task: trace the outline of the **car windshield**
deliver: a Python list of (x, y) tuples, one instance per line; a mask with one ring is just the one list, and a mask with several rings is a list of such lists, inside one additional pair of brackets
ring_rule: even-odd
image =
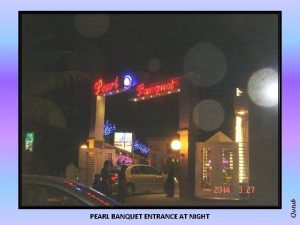
[(85, 198), (87, 198), (92, 201), (95, 202), (95, 205), (102, 205), (106, 206), (115, 205), (120, 205), (119, 203), (112, 199), (108, 197), (102, 193), (91, 188), (82, 184), (69, 180), (66, 179), (64, 182), (68, 188), (76, 191), (77, 193)]

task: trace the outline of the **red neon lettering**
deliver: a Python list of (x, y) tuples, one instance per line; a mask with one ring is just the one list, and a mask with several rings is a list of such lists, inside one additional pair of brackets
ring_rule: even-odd
[(118, 90), (119, 86), (119, 82), (118, 79), (119, 81), (118, 75), (113, 82), (105, 84), (103, 84), (103, 80), (101, 79), (98, 80), (94, 85), (94, 91), (95, 95), (104, 94), (110, 91), (114, 90)]
[(141, 84), (137, 86), (136, 91), (137, 89), (137, 96), (140, 96), (144, 91), (144, 83), (141, 83)]
[(145, 84), (143, 83), (137, 86), (136, 91), (137, 91), (137, 95), (138, 97), (141, 96), (156, 95), (169, 91), (176, 89), (178, 85), (178, 80), (176, 79), (171, 79), (171, 80), (166, 83), (165, 83), (150, 85), (150, 87), (145, 88)]

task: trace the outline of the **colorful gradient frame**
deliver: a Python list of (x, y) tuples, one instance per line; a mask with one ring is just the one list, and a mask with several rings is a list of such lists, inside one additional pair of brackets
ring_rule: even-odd
[[(170, 0), (163, 1), (155, 0), (146, 2), (134, 0), (124, 1), (84, 1), (76, 0), (63, 2), (55, 0), (49, 1), (25, 0), (21, 2), (13, 1), (2, 3), (0, 16), (1, 32), (0, 52), (1, 64), (0, 82), (1, 86), (0, 92), (2, 107), (0, 111), (1, 125), (1, 156), (0, 171), (2, 180), (1, 191), (1, 212), (3, 224), (42, 224), (65, 223), (80, 224), (106, 222), (117, 224), (123, 224), (129, 222), (121, 220), (99, 221), (89, 221), (89, 213), (146, 213), (145, 210), (38, 210), (18, 210), (18, 98), (22, 97), (18, 93), (18, 10), (135, 10), (282, 10), (282, 179), (282, 209), (265, 210), (261, 209), (241, 210), (212, 210), (186, 209), (176, 210), (172, 209), (166, 210), (147, 210), (147, 213), (211, 213), (210, 219), (206, 221), (189, 220), (188, 223), (222, 224), (226, 223), (250, 225), (255, 224), (295, 224), (299, 219), (300, 215), (294, 219), (290, 217), (292, 199), (299, 201), (300, 197), (299, 162), (300, 158), (298, 136), (300, 123), (298, 118), (300, 105), (299, 100), (298, 81), (300, 50), (300, 31), (298, 21), (300, 20), (299, 11), (300, 5), (298, 1), (290, 0), (279, 2), (269, 0), (263, 1), (255, 0), (251, 1), (223, 0), (219, 1), (213, 0), (205, 2)], [(148, 220), (132, 220), (131, 224), (159, 222)], [(169, 220), (164, 223), (181, 223), (181, 220)]]

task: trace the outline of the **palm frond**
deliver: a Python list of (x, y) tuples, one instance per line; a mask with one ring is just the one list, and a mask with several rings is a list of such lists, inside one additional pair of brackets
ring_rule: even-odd
[(61, 72), (35, 72), (34, 75), (36, 81), (35, 85), (31, 86), (29, 94), (34, 96), (39, 95), (37, 96), (43, 95), (51, 91), (59, 89), (71, 84), (76, 84), (83, 81), (87, 80), (88, 76), (85, 73), (76, 71), (65, 71)]
[(52, 102), (47, 99), (39, 97), (27, 97), (23, 96), (22, 99), (22, 120), (27, 123), (40, 123), (46, 125), (48, 125), (55, 128), (65, 128), (66, 126), (66, 120), (64, 115), (62, 111), (57, 104), (56, 104)]

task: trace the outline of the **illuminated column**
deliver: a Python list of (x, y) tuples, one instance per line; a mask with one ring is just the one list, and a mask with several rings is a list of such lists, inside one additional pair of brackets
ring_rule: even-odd
[(239, 183), (249, 183), (249, 136), (248, 132), (249, 132), (248, 118), (249, 116), (247, 100), (246, 96), (244, 96), (242, 91), (238, 88), (236, 89), (235, 106), (235, 142), (238, 143), (238, 164), (239, 172), (238, 170), (239, 178)]
[(180, 197), (185, 198), (193, 198), (195, 195), (195, 145), (197, 138), (197, 128), (193, 121), (193, 110), (198, 101), (198, 88), (185, 79), (182, 79), (180, 84), (181, 90), (179, 96), (179, 129), (178, 133), (180, 136), (181, 145), (180, 154), (180, 181), (179, 179), (180, 187)]
[(188, 172), (188, 168), (189, 148), (189, 144), (188, 137), (189, 139), (189, 134), (188, 130), (181, 130), (177, 132), (180, 136), (179, 140), (180, 140), (181, 145), (180, 152), (180, 172), (179, 183), (180, 193), (180, 197), (185, 197), (187, 193), (187, 187), (186, 187), (189, 182), (189, 177), (187, 176)]
[(94, 137), (96, 142), (103, 142), (104, 140), (104, 126), (105, 108), (105, 97), (101, 95), (100, 95), (96, 97), (96, 107), (95, 124), (95, 137)]

